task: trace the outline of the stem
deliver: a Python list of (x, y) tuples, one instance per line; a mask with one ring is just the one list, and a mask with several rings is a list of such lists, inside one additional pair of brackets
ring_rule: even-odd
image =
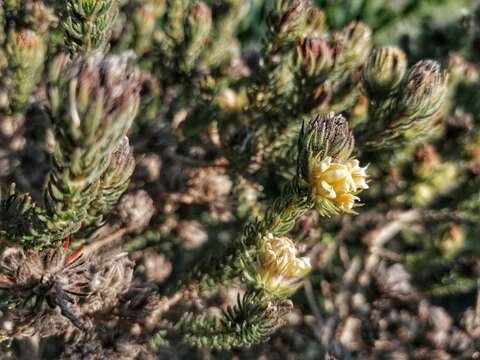
[(186, 293), (186, 289), (180, 289), (180, 290), (168, 297), (163, 297), (155, 308), (150, 314), (146, 320), (145, 324), (147, 328), (152, 329), (157, 325), (162, 314), (166, 312), (173, 306), (177, 303), (184, 297)]

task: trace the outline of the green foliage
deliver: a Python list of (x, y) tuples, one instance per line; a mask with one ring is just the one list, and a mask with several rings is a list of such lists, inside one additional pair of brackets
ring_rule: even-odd
[[(74, 63), (66, 76), (60, 75), (63, 69), (55, 69), (50, 80), (49, 96), (57, 144), (54, 150), (53, 167), (47, 185), (45, 199), (47, 211), (52, 218), (48, 227), (55, 239), (64, 238), (67, 234), (77, 231), (83, 222), (98, 220), (99, 215), (119, 199), (132, 172), (133, 166), (128, 141), (125, 136), (137, 112), (139, 100), (139, 74), (129, 67), (127, 55), (103, 59), (97, 53), (84, 62)], [(56, 59), (60, 63), (65, 59)], [(88, 219), (90, 213), (93, 219)], [(62, 99), (63, 94), (68, 97)]]
[[(21, 341), (33, 333), (52, 342), (64, 358), (154, 358), (177, 351), (180, 357), (217, 356), (217, 352), (259, 345), (252, 350), (241, 350), (240, 357), (253, 358), (265, 353), (284, 358), (471, 358), (479, 345), (478, 312), (472, 300), (478, 287), (480, 176), (479, 33), (480, 13), (471, 1), (295, 0), (100, 0), (36, 1), (0, 0), (0, 184), (4, 190), (0, 199), (0, 348), (2, 339)], [(287, 323), (288, 342), (274, 331)]]
[(118, 11), (118, 5), (117, 0), (70, 0), (66, 2), (66, 11), (67, 17), (63, 25), (65, 29), (66, 35), (65, 42), (70, 52), (75, 53), (79, 52), (85, 54), (93, 50), (102, 49), (107, 45), (111, 29)]
[(33, 244), (36, 239), (36, 229), (44, 227), (43, 226), (41, 213), (39, 217), (39, 211), (32, 199), (28, 194), (19, 194), (12, 185), (8, 194), (2, 194), (2, 209), (1, 213), (2, 233), (2, 237), (11, 239), (11, 241), (18, 242), (22, 242), (28, 244)]
[(236, 306), (228, 307), (223, 313), (220, 319), (211, 318), (204, 316), (195, 316), (189, 313), (185, 314), (175, 326), (178, 333), (187, 344), (203, 348), (226, 349), (245, 347), (267, 341), (281, 324), (285, 315), (289, 312), (292, 306), (290, 301), (271, 302), (266, 304), (262, 299), (262, 294), (252, 292), (246, 294), (242, 297), (238, 296), (237, 302)]
[[(51, 72), (49, 91), (49, 97), (56, 144), (52, 155), (52, 168), (46, 185), (45, 196), (45, 211), (31, 211), (32, 205), (24, 203), (25, 196), (20, 196), (22, 211), (30, 217), (37, 216), (30, 228), (24, 228), (25, 220), (20, 217), (5, 218), (4, 223), (17, 223), (7, 225), (17, 230), (4, 234), (9, 240), (22, 243), (27, 246), (42, 247), (59, 241), (79, 230), (82, 225), (100, 221), (104, 212), (116, 202), (125, 189), (133, 169), (130, 146), (125, 136), (137, 112), (139, 99), (139, 74), (129, 66), (127, 56), (103, 58), (100, 54), (95, 54), (85, 60), (78, 60), (70, 64), (68, 58), (63, 56), (57, 58)], [(11, 205), (12, 200), (7, 200), (5, 206), (15, 212), (19, 205)]]

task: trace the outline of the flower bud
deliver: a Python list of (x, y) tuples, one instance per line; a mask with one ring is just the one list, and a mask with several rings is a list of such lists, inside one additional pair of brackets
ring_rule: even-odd
[(9, 57), (9, 63), (20, 66), (21, 64), (32, 63), (37, 64), (43, 63), (45, 48), (43, 39), (33, 31), (27, 29), (19, 32), (11, 31), (9, 34), (6, 46), (7, 54)]
[(135, 164), (135, 160), (133, 154), (133, 148), (130, 146), (128, 137), (124, 136), (121, 140), (117, 147), (113, 152), (111, 156), (109, 167), (112, 176), (116, 177), (120, 177), (126, 179), (130, 178), (134, 170)]
[(437, 247), (445, 257), (452, 257), (456, 255), (463, 248), (465, 244), (465, 234), (462, 228), (455, 224), (449, 224), (447, 228), (437, 241), (436, 244)]
[(437, 62), (430, 60), (424, 60), (415, 64), (408, 72), (405, 84), (400, 99), (400, 105), (403, 106), (403, 115), (411, 118), (415, 117), (423, 118), (431, 116), (439, 110), (445, 99), (447, 91), (448, 74), (441, 70), (440, 66)]
[(135, 160), (133, 156), (133, 150), (129, 143), (128, 137), (124, 136), (117, 147), (112, 153), (109, 165), (105, 172), (99, 180), (99, 188), (96, 197), (92, 202), (88, 211), (89, 216), (85, 221), (85, 225), (93, 225), (100, 226), (103, 221), (103, 216), (109, 210), (114, 207), (122, 194), (127, 188), (135, 167)]
[(46, 48), (43, 39), (33, 31), (29, 30), (23, 30), (19, 32), (11, 31), (9, 34), (6, 45), (6, 55), (11, 74), (10, 78), (12, 83), (9, 93), (11, 100), (11, 106), (13, 110), (17, 110), (23, 106), (27, 101), (29, 96), (34, 89), (40, 78), (43, 66)]
[(336, 66), (338, 66), (342, 71), (347, 65), (350, 69), (362, 64), (367, 58), (371, 48), (371, 42), (372, 32), (370, 28), (361, 22), (351, 22), (344, 30), (334, 37), (334, 41), (337, 43), (339, 48), (337, 52)]
[(184, 71), (189, 71), (193, 66), (197, 60), (204, 48), (210, 34), (212, 27), (212, 16), (210, 8), (203, 2), (197, 1), (189, 8), (187, 14), (185, 22), (185, 40), (186, 48), (183, 61), (185, 67)]
[(395, 90), (405, 75), (407, 62), (405, 54), (399, 48), (393, 47), (384, 47), (374, 49), (371, 53), (363, 73), (363, 84), (368, 96), (385, 97)]
[(140, 56), (146, 52), (151, 45), (152, 36), (155, 29), (155, 25), (157, 18), (156, 10), (153, 4), (145, 3), (147, 4), (141, 4), (135, 11), (133, 15), (133, 20), (135, 24), (136, 31), (135, 38), (135, 50), (136, 54)]
[(155, 26), (155, 21), (157, 17), (155, 8), (152, 4), (146, 3), (147, 4), (142, 4), (137, 8), (135, 10), (133, 17), (135, 24), (137, 27), (137, 31), (141, 34), (151, 34)]
[(139, 103), (140, 81), (140, 73), (130, 65), (130, 56), (127, 52), (120, 56), (109, 56), (104, 58), (99, 52), (95, 54), (83, 60), (79, 59), (67, 67), (68, 61), (64, 58), (58, 58), (56, 63), (55, 70), (50, 73), (51, 83), (49, 87), (49, 98), (56, 131), (58, 139), (70, 147), (85, 144), (90, 144), (95, 152), (104, 148), (114, 148), (123, 137), (128, 129), (137, 111)]
[(159, 18), (163, 16), (165, 12), (166, 8), (166, 0), (149, 0), (149, 2), (148, 4), (153, 7), (154, 13), (156, 18)]
[(323, 80), (331, 69), (333, 65), (333, 54), (326, 39), (318, 37), (313, 37), (307, 36), (298, 41), (295, 51), (295, 61), (297, 65), (306, 77), (319, 79), (319, 82)]
[(306, 29), (305, 33), (310, 33), (314, 35), (319, 35), (325, 33), (325, 25), (326, 21), (324, 12), (317, 7), (310, 7), (307, 12), (307, 20)]
[(299, 173), (304, 179), (308, 178), (310, 161), (314, 158), (320, 161), (328, 157), (336, 160), (343, 161), (347, 160), (350, 156), (353, 150), (354, 144), (354, 139), (352, 134), (344, 117), (331, 112), (326, 114), (319, 114), (307, 124), (303, 124), (300, 134), (298, 154), (298, 168)]
[(447, 68), (450, 75), (453, 81), (460, 81), (465, 82), (470, 84), (475, 82), (479, 80), (479, 75), (475, 65), (466, 61), (465, 59), (458, 54), (453, 53), (448, 55), (447, 64)]
[(279, 48), (302, 35), (305, 31), (305, 27), (308, 15), (308, 10), (312, 8), (312, 4), (311, 0), (276, 0), (276, 5), (274, 10), (268, 15), (268, 30), (272, 38), (276, 39), (277, 44), (273, 47)]
[(197, 30), (201, 32), (205, 32), (205, 26), (210, 27), (212, 22), (212, 14), (210, 9), (207, 4), (202, 1), (197, 1), (188, 9), (187, 18), (187, 23), (192, 29), (197, 28)]
[(45, 34), (48, 30), (51, 25), (56, 25), (58, 19), (55, 15), (54, 10), (43, 2), (25, 2), (25, 8), (26, 22), (31, 24), (32, 28), (41, 34)]

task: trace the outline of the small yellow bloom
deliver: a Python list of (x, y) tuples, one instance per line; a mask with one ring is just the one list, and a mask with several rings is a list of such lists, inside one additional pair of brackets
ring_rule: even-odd
[(332, 204), (337, 208), (347, 212), (352, 212), (355, 202), (360, 199), (356, 195), (361, 191), (368, 188), (366, 171), (366, 167), (361, 168), (357, 159), (351, 159), (344, 163), (336, 162), (331, 157), (327, 157), (320, 161), (313, 159), (310, 163), (310, 168), (309, 181), (311, 188), (313, 197), (317, 203), (323, 203), (327, 202)]
[(245, 92), (241, 91), (237, 92), (229, 88), (225, 88), (218, 95), (216, 99), (217, 103), (221, 110), (229, 112), (237, 112), (241, 111), (242, 107), (245, 106), (247, 101)]
[(366, 189), (370, 188), (369, 187), (366, 181), (367, 177), (366, 171), (367, 167), (360, 167), (359, 162), (357, 159), (352, 159), (348, 161), (347, 161), (346, 165), (352, 177), (354, 184), (354, 191), (358, 191)]
[(305, 257), (298, 257), (296, 247), (292, 240), (286, 237), (275, 237), (270, 233), (263, 238), (260, 250), (259, 263), (256, 269), (257, 273), (256, 277), (257, 281), (265, 290), (278, 297), (286, 297), (292, 294), (300, 285), (301, 280), (311, 269), (310, 260)]

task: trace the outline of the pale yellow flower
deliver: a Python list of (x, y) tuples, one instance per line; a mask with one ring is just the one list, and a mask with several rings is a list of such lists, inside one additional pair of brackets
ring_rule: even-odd
[(246, 96), (244, 91), (237, 92), (229, 88), (225, 88), (218, 95), (216, 100), (219, 107), (223, 110), (229, 112), (239, 112), (246, 103)]
[(320, 161), (313, 159), (310, 164), (310, 168), (309, 181), (313, 197), (318, 204), (331, 203), (337, 208), (347, 212), (352, 212), (355, 202), (360, 199), (355, 195), (361, 191), (368, 188), (366, 171), (366, 167), (361, 168), (357, 159), (351, 159), (344, 163), (336, 162), (330, 157), (327, 157)]
[(346, 164), (351, 175), (354, 183), (354, 191), (358, 191), (366, 189), (370, 188), (369, 187), (366, 181), (367, 177), (367, 172), (366, 174), (367, 167), (360, 167), (359, 162), (357, 159), (352, 159), (346, 162)]
[(270, 293), (278, 297), (286, 297), (292, 294), (301, 284), (301, 280), (311, 269), (310, 260), (305, 257), (298, 257), (296, 247), (292, 240), (286, 237), (275, 237), (270, 233), (262, 239), (260, 251), (259, 262), (255, 270), (257, 271), (256, 278), (258, 283), (266, 290)]

